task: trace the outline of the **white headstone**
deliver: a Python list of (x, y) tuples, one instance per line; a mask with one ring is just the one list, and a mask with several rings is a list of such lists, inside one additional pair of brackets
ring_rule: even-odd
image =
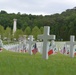
[(12, 19), (14, 20), (13, 27), (13, 35), (16, 31), (17, 19)]
[(29, 51), (28, 51), (31, 56), (32, 54), (32, 44), (35, 44), (37, 42), (33, 41), (33, 35), (30, 35), (29, 37), (29, 41), (26, 42), (29, 44)]
[(1, 39), (1, 34), (0, 37), (0, 51), (2, 51), (3, 45), (3, 43)]
[(39, 51), (42, 55), (43, 47), (43, 42), (37, 42), (38, 53)]
[[(54, 40), (51, 40), (51, 44), (50, 48), (53, 49), (53, 53), (59, 52), (58, 51), (58, 49), (56, 45)], [(50, 50), (50, 49), (49, 48), (49, 50)]]
[(49, 39), (53, 40), (54, 39), (55, 41), (55, 35), (49, 35), (50, 29), (50, 27), (48, 26), (44, 26), (44, 34), (42, 35), (38, 35), (38, 39), (43, 39), (43, 51), (42, 56), (44, 59), (48, 59), (48, 48), (49, 50), (48, 40), (51, 40)]
[(72, 57), (73, 59), (74, 55), (74, 45), (76, 45), (75, 38), (76, 37), (72, 35), (71, 37), (70, 35), (70, 42), (67, 42), (65, 43), (70, 45), (70, 57)]

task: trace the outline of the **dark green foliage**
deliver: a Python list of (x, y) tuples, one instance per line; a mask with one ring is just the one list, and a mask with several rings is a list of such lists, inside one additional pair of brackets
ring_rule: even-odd
[(30, 15), (25, 14), (21, 14), (19, 11), (17, 14), (13, 13), (9, 14), (5, 11), (2, 10), (0, 13), (0, 26), (1, 24), (4, 28), (5, 29), (8, 27), (10, 27), (12, 30), (13, 26), (13, 19), (16, 18), (17, 20), (17, 27), (18, 29), (22, 29), (24, 31), (28, 25), (28, 28), (29, 26), (32, 31), (35, 26), (36, 26), (40, 29), (42, 27), (46, 26), (50, 26), (50, 34), (55, 34), (57, 37), (56, 41), (57, 40), (61, 39), (65, 40), (69, 40), (69, 36), (71, 35), (75, 35), (76, 37), (76, 7), (72, 8), (74, 9), (68, 9), (60, 14), (57, 13), (52, 15), (44, 15), (46, 16), (38, 15), (34, 15), (28, 14)]
[(40, 29), (36, 26), (32, 29), (32, 34), (36, 40), (37, 38), (37, 37), (40, 33), (41, 35), (41, 33)]

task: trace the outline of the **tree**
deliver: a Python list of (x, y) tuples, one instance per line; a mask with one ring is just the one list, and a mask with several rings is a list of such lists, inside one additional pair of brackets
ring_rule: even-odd
[(41, 34), (43, 34), (44, 28), (42, 27), (40, 27)]
[(25, 29), (25, 28), (29, 27), (27, 23), (28, 22), (24, 22), (24, 23), (22, 27), (23, 32)]
[(10, 27), (7, 27), (4, 34), (4, 37), (7, 37), (7, 39), (11, 39), (11, 37), (12, 33), (10, 32), (12, 32)]
[(19, 37), (19, 36), (23, 36), (23, 31), (21, 29), (17, 29), (14, 35), (14, 39), (15, 37), (17, 41)]
[(7, 12), (3, 10), (2, 9), (0, 13), (3, 14), (7, 14)]
[(24, 34), (27, 35), (27, 36), (31, 34), (31, 28), (28, 26), (27, 26), (24, 31)]
[(0, 25), (0, 34), (2, 39), (3, 39), (4, 33), (4, 27)]
[(74, 31), (74, 24), (75, 23), (71, 22), (69, 24), (69, 35), (74, 35), (75, 34)]
[(36, 40), (37, 38), (37, 37), (40, 33), (41, 35), (41, 33), (40, 29), (36, 26), (32, 29), (32, 34)]
[[(60, 35), (61, 39), (65, 40), (69, 40), (68, 37), (68, 31), (69, 33), (67, 26), (68, 25), (63, 25), (62, 27), (61, 25), (60, 31)], [(67, 32), (67, 33), (66, 34), (66, 32)]]
[[(40, 28), (41, 34), (44, 34), (42, 33), (43, 31), (43, 27), (46, 26), (50, 26), (50, 31), (51, 29), (50, 33), (53, 34), (55, 34), (57, 37), (57, 39), (64, 38), (64, 40), (67, 40), (71, 34), (76, 35), (76, 7), (72, 8), (74, 9), (69, 9), (65, 11), (60, 14), (57, 13), (52, 15), (44, 15), (46, 16), (38, 15), (33, 15), (29, 14), (29, 15), (25, 13), (26, 14), (21, 14), (19, 11), (17, 14), (13, 13), (8, 14), (6, 11), (2, 10), (1, 9), (0, 16), (0, 26), (1, 24), (4, 28), (5, 29), (9, 26), (12, 30), (13, 28), (13, 19), (16, 18), (17, 20), (17, 27), (18, 29), (22, 29), (26, 35), (30, 35), (31, 33), (30, 29), (31, 30), (32, 28), (32, 31), (35, 26), (36, 26)], [(0, 33), (2, 36), (3, 38), (3, 35), (1, 33), (0, 31)], [(38, 33), (37, 31), (35, 34)], [(29, 25), (30, 28), (28, 28)], [(67, 30), (64, 30), (65, 29)]]

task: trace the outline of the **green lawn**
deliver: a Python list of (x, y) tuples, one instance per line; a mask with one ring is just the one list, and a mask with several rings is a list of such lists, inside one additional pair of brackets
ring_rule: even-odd
[(76, 57), (72, 58), (68, 57), (70, 56), (65, 56), (61, 54), (57, 53), (59, 54), (49, 56), (49, 59), (47, 60), (42, 59), (42, 55), (38, 53), (36, 55), (32, 55), (32, 56), (27, 53), (17, 53), (6, 51), (4, 51), (0, 53), (0, 75), (76, 75)]

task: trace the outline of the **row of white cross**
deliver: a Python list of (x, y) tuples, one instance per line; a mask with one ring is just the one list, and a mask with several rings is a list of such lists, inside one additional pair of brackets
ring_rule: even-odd
[[(48, 26), (44, 26), (44, 34), (42, 35), (38, 35), (38, 39), (43, 39), (43, 47), (42, 58), (47, 59), (48, 59), (48, 40), (55, 40), (55, 37), (57, 36), (53, 35), (49, 35), (50, 29), (50, 27)], [(70, 42), (65, 43), (70, 45), (70, 57), (74, 57), (74, 48), (73, 50), (74, 46), (75, 44), (76, 46), (75, 38), (76, 37), (72, 35), (71, 37), (70, 35)]]
[(17, 44), (11, 44), (7, 45), (3, 45), (3, 48), (10, 51), (17, 52), (21, 52), (19, 51), (23, 50), (23, 45)]
[[(44, 34), (43, 35), (38, 35), (38, 39), (42, 39), (43, 40), (43, 52), (42, 52), (42, 58), (44, 58), (44, 59), (48, 59), (48, 40), (52, 40), (52, 41), (55, 40), (55, 38), (56, 36), (55, 35), (49, 35), (49, 32), (50, 32), (50, 27), (49, 26), (46, 26), (44, 27)], [(75, 40), (75, 36), (72, 36), (70, 37), (70, 42), (65, 43), (68, 45), (69, 44), (70, 45), (70, 57), (74, 57), (74, 51), (73, 51), (74, 45), (76, 45), (76, 43), (74, 41)], [(31, 44), (36, 42), (32, 42), (33, 40), (32, 38), (33, 38), (33, 36), (30, 36), (30, 39), (32, 39), (32, 40), (29, 41), (29, 43), (30, 45), (29, 46), (31, 46)], [(31, 47), (29, 47), (30, 49), (29, 50), (30, 50), (30, 52), (29, 52), (31, 54), (33, 52), (31, 51)], [(32, 43), (31, 43), (32, 42)]]
[[(48, 41), (51, 40), (52, 40), (52, 45), (54, 40), (55, 40), (56, 36), (54, 35), (49, 35), (50, 31), (50, 27), (48, 26), (44, 26), (44, 33), (42, 35), (38, 35), (38, 39), (42, 39), (43, 41), (43, 47), (42, 58), (44, 59), (48, 59), (48, 46), (49, 48)], [(74, 53), (73, 49), (74, 45), (76, 45), (75, 41), (73, 40), (75, 40), (75, 36), (71, 36), (70, 38), (70, 42), (65, 43), (68, 45), (69, 43), (70, 47), (70, 57), (74, 57)], [(29, 41), (26, 42), (29, 44), (29, 48), (28, 51), (31, 56), (32, 54), (32, 44), (35, 44), (36, 42), (37, 41), (33, 41), (33, 36), (31, 34), (29, 37)]]

